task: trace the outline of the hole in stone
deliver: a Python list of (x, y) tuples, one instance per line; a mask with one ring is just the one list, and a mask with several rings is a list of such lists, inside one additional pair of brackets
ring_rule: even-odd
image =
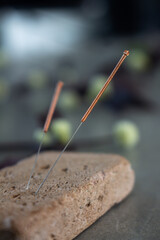
[(89, 202), (85, 205), (88, 207), (92, 204)]
[(20, 197), (20, 194), (15, 194), (11, 197), (15, 198)]
[(41, 167), (41, 169), (45, 169), (43, 170), (48, 169), (50, 168), (50, 165), (48, 164)]
[(61, 171), (68, 172), (68, 168), (63, 168), (65, 169), (61, 169), (63, 170)]
[(98, 200), (98, 201), (102, 201), (103, 199), (103, 195), (99, 195)]
[(51, 234), (51, 238), (52, 240), (56, 240), (56, 238), (54, 234)]

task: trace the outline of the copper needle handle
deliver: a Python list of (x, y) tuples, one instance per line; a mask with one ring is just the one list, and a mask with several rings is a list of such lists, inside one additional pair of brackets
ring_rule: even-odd
[(60, 153), (55, 161), (49, 170), (47, 174), (39, 186), (36, 192), (36, 194), (37, 194), (47, 179), (51, 173), (53, 169), (57, 163), (60, 159), (62, 155), (65, 151), (72, 140), (78, 131), (83, 122), (85, 121), (90, 113), (101, 96), (107, 87), (113, 77), (117, 71), (124, 60), (129, 54), (129, 51), (125, 50), (121, 58), (118, 63), (114, 69), (106, 82), (94, 100), (90, 106), (81, 120), (80, 124), (79, 125), (74, 133), (67, 143), (64, 148)]
[(63, 82), (59, 81), (56, 87), (55, 94), (53, 96), (50, 107), (48, 113), (45, 124), (44, 125), (43, 133), (40, 145), (39, 146), (38, 151), (36, 155), (32, 170), (31, 171), (30, 177), (26, 188), (27, 189), (29, 188), (31, 179), (33, 175), (38, 159), (38, 158), (42, 145), (45, 134), (48, 130), (53, 114), (59, 97), (59, 95), (61, 91), (62, 85), (63, 87)]
[(45, 122), (43, 131), (46, 133), (48, 130), (53, 114), (58, 100), (61, 90), (61, 89), (63, 86), (63, 82), (61, 81), (59, 81), (56, 88), (55, 93), (52, 99), (52, 100), (48, 113), (47, 117)]
[(85, 122), (85, 121), (91, 112), (101, 96), (106, 89), (112, 79), (125, 59), (129, 54), (129, 51), (127, 50), (126, 49), (123, 53), (123, 54), (119, 61), (115, 67), (105, 83), (101, 90), (100, 90), (98, 94), (95, 98), (90, 106), (84, 115), (81, 120), (81, 122)]

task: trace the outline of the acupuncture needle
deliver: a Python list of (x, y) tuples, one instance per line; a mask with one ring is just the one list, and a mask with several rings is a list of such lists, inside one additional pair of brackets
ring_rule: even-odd
[(106, 89), (109, 84), (114, 76), (125, 59), (129, 54), (129, 51), (127, 50), (125, 50), (119, 61), (115, 67), (105, 83), (102, 88), (97, 95), (93, 101), (90, 106), (87, 110), (82, 118), (80, 123), (72, 136), (68, 142), (65, 146), (64, 148), (58, 156), (57, 158), (49, 170), (43, 181), (42, 181), (37, 190), (35, 193), (36, 194), (38, 193), (40, 189), (43, 185), (49, 176), (51, 172), (59, 160), (74, 137), (80, 128), (81, 126), (86, 120), (96, 104), (103, 93)]
[(49, 110), (47, 116), (46, 120), (44, 125), (43, 132), (40, 143), (35, 159), (33, 166), (26, 189), (28, 189), (30, 185), (30, 182), (32, 177), (37, 164), (38, 159), (39, 155), (43, 142), (45, 135), (47, 132), (50, 125), (51, 120), (56, 107), (57, 102), (62, 88), (63, 86), (63, 82), (61, 81), (60, 80), (57, 84), (54, 95), (53, 96)]

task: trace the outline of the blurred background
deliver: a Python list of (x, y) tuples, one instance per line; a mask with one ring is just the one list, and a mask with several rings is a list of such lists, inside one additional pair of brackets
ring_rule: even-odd
[[(156, 0), (149, 1), (139, 0), (122, 1), (106, 0), (33, 1), (1, 1), (0, 6), (0, 166), (2, 167), (14, 164), (21, 159), (27, 157), (36, 152), (41, 138), (42, 130), (55, 87), (59, 80), (64, 81), (64, 86), (61, 93), (51, 126), (44, 140), (42, 150), (61, 150), (77, 127), (81, 118), (104, 83), (126, 48), (130, 51), (130, 55), (125, 61), (114, 78), (103, 96), (68, 148), (68, 150), (94, 152), (119, 153), (130, 160), (136, 172), (138, 191), (146, 197), (138, 200), (135, 192), (134, 213), (136, 208), (141, 208), (148, 197), (152, 199), (141, 214), (137, 213), (137, 220), (144, 217), (148, 208), (157, 204), (160, 197), (157, 192), (160, 183), (158, 165), (159, 167), (160, 130), (159, 126), (160, 118), (159, 110), (160, 98), (159, 90), (160, 80), (160, 1)], [(154, 232), (151, 224), (150, 233), (159, 234), (155, 215)], [(88, 235), (93, 239), (98, 239), (91, 229)], [(83, 234), (80, 239), (85, 239)]]
[[(101, 88), (122, 54), (124, 49), (130, 49), (130, 55), (125, 61), (102, 98), (87, 121), (78, 133), (75, 139), (69, 147), (69, 150), (84, 151), (116, 152), (126, 154), (133, 152), (139, 145), (143, 144), (143, 138), (151, 137), (150, 127), (154, 117), (159, 111), (159, 106), (160, 48), (160, 2), (155, 0), (151, 3), (143, 1), (118, 1), (102, 0), (98, 1), (94, 0), (74, 1), (34, 1), (30, 3), (26, 1), (1, 1), (0, 16), (0, 118), (0, 162), (1, 166), (13, 164), (19, 160), (36, 152), (41, 137), (41, 133), (56, 84), (60, 80), (65, 82), (54, 116), (54, 120), (44, 141), (43, 150), (49, 149), (54, 150), (61, 149), (73, 132), (93, 99)], [(154, 125), (159, 122), (156, 115)]]
[[(30, 3), (26, 1), (2, 1), (0, 12), (0, 120), (0, 148), (1, 154), (0, 158), (1, 164), (11, 164), (35, 152), (41, 138), (41, 133), (56, 84), (59, 80), (64, 81), (64, 85), (49, 132), (44, 140), (43, 150), (49, 149), (54, 150), (62, 148), (73, 132), (93, 99), (101, 88), (122, 54), (124, 49), (130, 49), (130, 55), (126, 60), (93, 112), (70, 146), (68, 150), (89, 151), (101, 151), (112, 152), (124, 150), (130, 145), (130, 150), (137, 145), (139, 139), (143, 137), (143, 129), (148, 117), (152, 117), (153, 111), (159, 111), (159, 92), (158, 85), (160, 73), (160, 19), (159, 15), (160, 5), (159, 1), (154, 0), (151, 4), (142, 0), (129, 2), (123, 1), (95, 0), (73, 1), (34, 1)], [(121, 131), (125, 130), (125, 123), (127, 124), (126, 139), (123, 138)], [(119, 120), (122, 125), (119, 130)], [(114, 141), (115, 137), (119, 140)]]

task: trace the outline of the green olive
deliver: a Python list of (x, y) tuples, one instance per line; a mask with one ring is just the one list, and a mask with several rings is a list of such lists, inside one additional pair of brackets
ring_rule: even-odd
[(51, 125), (51, 130), (53, 134), (53, 135), (60, 143), (65, 144), (67, 143), (71, 136), (72, 132), (71, 124), (66, 120), (64, 119), (56, 119), (55, 121), (54, 119)]
[(4, 50), (0, 49), (0, 69), (4, 67), (8, 64), (9, 60), (7, 55)]
[(60, 97), (59, 99), (58, 106), (59, 106), (61, 110), (66, 111), (71, 111), (77, 108), (80, 102), (80, 99), (76, 92), (72, 91), (64, 91), (66, 92), (62, 92)]
[[(42, 141), (43, 131), (42, 129), (36, 129), (34, 133), (33, 137), (37, 143), (40, 143)], [(43, 139), (43, 145), (47, 146), (47, 145), (51, 144), (52, 140), (52, 137), (50, 133), (48, 132), (46, 133), (45, 134), (45, 135)]]
[(3, 99), (7, 99), (6, 98), (9, 94), (9, 89), (10, 91), (9, 86), (8, 81), (7, 83), (4, 79), (0, 78), (0, 101), (5, 100)]
[(133, 123), (129, 121), (121, 121), (117, 123), (116, 123), (113, 128), (113, 135), (115, 140), (118, 145), (123, 147), (126, 148), (131, 148), (135, 147), (137, 143), (138, 143), (140, 138), (139, 131), (136, 125)]
[[(104, 85), (107, 80), (107, 76), (101, 75), (96, 75), (98, 76), (94, 76), (91, 81), (90, 81), (88, 86), (87, 95), (89, 99), (90, 100), (94, 98), (98, 93)], [(100, 100), (104, 100), (104, 98), (108, 97), (106, 96), (110, 96), (113, 92), (114, 91), (112, 83), (110, 83), (100, 99)]]
[(35, 71), (35, 70), (31, 72), (30, 71), (28, 78), (28, 84), (30, 87), (31, 88), (36, 89), (40, 89), (44, 87), (48, 81), (48, 77), (46, 76), (45, 72), (43, 72), (39, 70)]
[(134, 50), (130, 55), (129, 58), (128, 58), (126, 63), (130, 69), (134, 71), (141, 72), (145, 71), (150, 67), (151, 61), (151, 60), (147, 52), (143, 50), (139, 49)]

